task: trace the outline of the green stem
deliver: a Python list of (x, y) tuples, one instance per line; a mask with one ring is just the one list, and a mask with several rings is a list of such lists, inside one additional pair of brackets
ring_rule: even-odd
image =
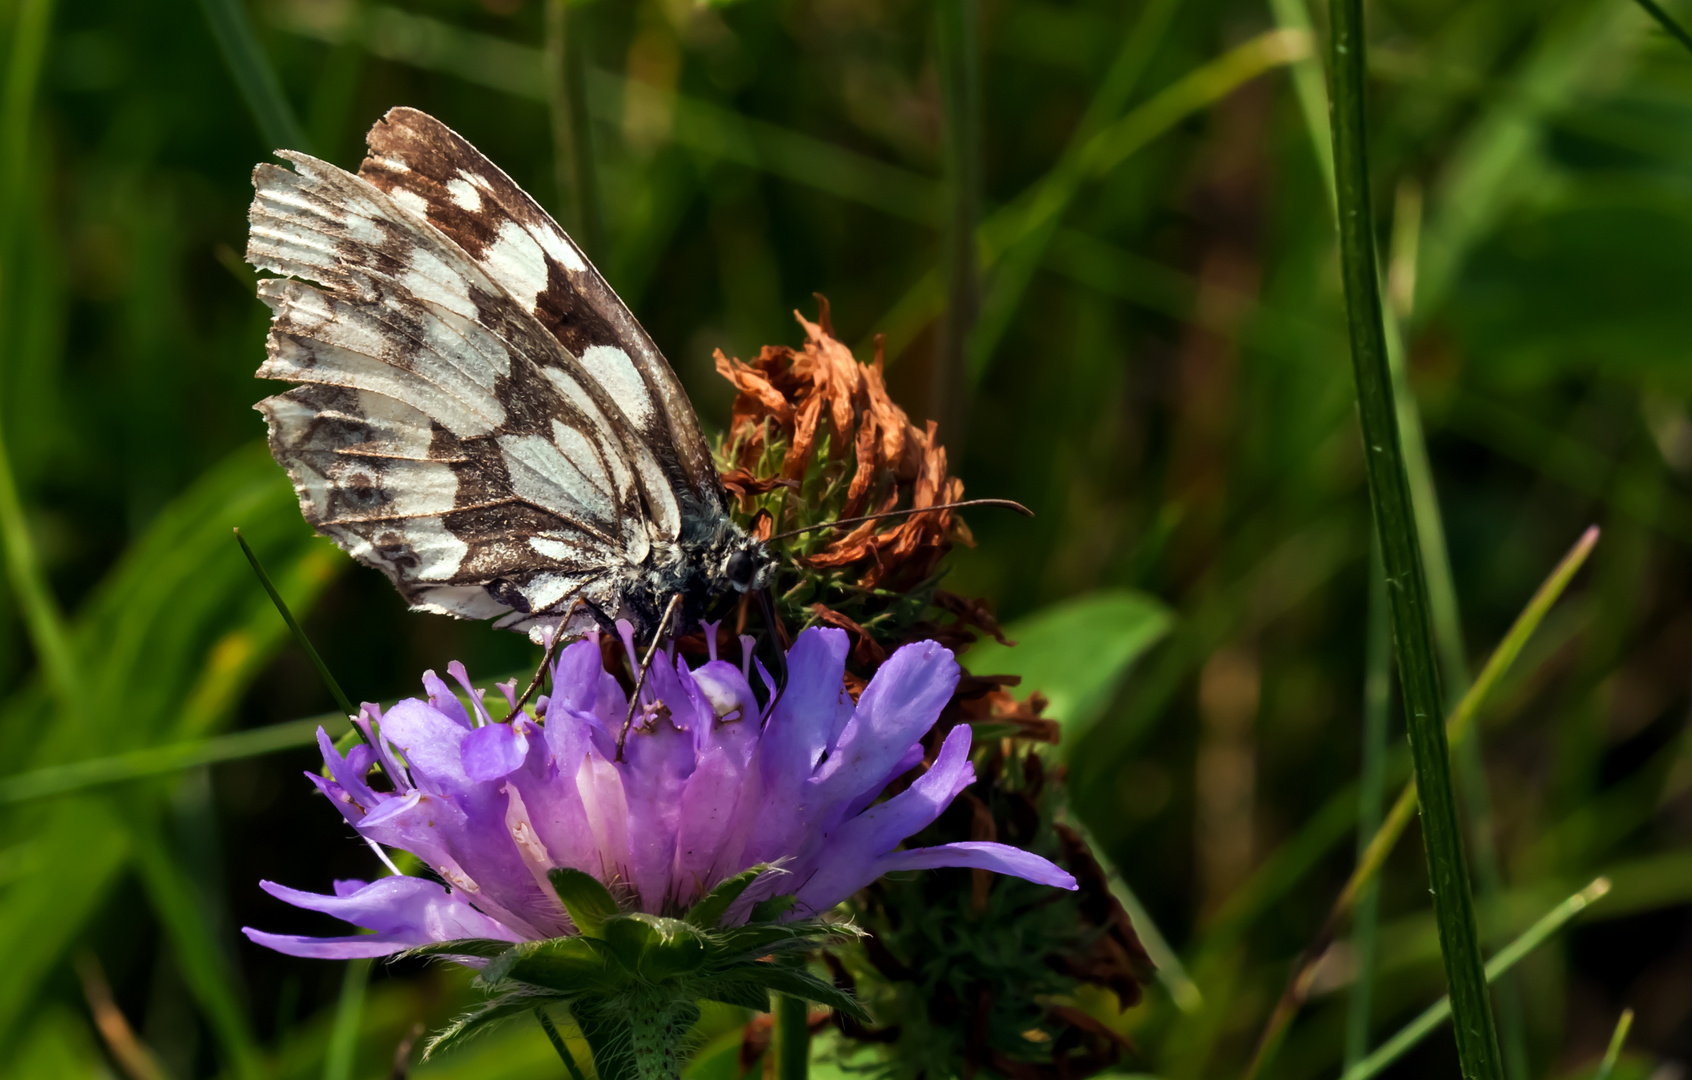
[[(1357, 857), (1360, 864), (1367, 854), (1369, 841), (1380, 827), (1383, 813), (1387, 728), (1390, 709), (1391, 649), (1389, 602), (1379, 541), (1375, 536), (1371, 545), (1363, 714), (1363, 733), (1359, 788)], [(1344, 1063), (1348, 1070), (1366, 1055), (1372, 1010), (1373, 984), (1376, 971), (1379, 912), (1378, 880), (1372, 877), (1358, 896), (1353, 923), (1352, 942), (1356, 971), (1348, 1004)]]
[(691, 1002), (674, 998), (642, 995), (634, 998), (627, 1006), (632, 1063), (635, 1080), (679, 1080), (682, 1060), (681, 1043), (700, 1015), (698, 1007)]
[(586, 6), (565, 0), (547, 0), (543, 58), (554, 143), (556, 176), (566, 224), (589, 257), (603, 266), (610, 255), (605, 249), (597, 177), (592, 146), (591, 121), (587, 97), (584, 35)]
[(956, 454), (961, 443), (967, 363), (971, 339), (979, 309), (979, 264), (975, 234), (980, 214), (981, 159), (978, 0), (937, 0), (937, 36), (943, 114), (942, 145), (949, 203), (941, 268), (947, 283), (947, 305), (940, 332), (940, 347), (933, 370), (929, 413), (939, 421), (944, 439)]
[(802, 999), (782, 994), (777, 999), (776, 1014), (778, 1063), (777, 1072), (778, 1080), (807, 1080), (810, 1049), (810, 1035), (808, 1023), (808, 1003)]
[(262, 585), (297, 642), (306, 653), (344, 714), (350, 717), (356, 716), (358, 712), (333, 676), (297, 621), (241, 532), (237, 527), (234, 534), (242, 550)]
[(1451, 998), (1459, 1062), (1467, 1080), (1502, 1080), (1503, 1072), (1487, 987), (1442, 715), (1444, 710), (1430, 616), (1430, 602), (1396, 416), (1381, 306), (1365, 131), (1364, 100), (1365, 42), (1361, 0), (1331, 0), (1333, 129), (1340, 225), (1342, 270), (1369, 486), (1391, 603), (1397, 659), (1421, 806), (1422, 827), (1442, 951)]
[(570, 1075), (571, 1080), (585, 1080), (584, 1075), (554, 1023), (543, 1007), (537, 1007), (534, 1012), (548, 1039), (561, 1059)]

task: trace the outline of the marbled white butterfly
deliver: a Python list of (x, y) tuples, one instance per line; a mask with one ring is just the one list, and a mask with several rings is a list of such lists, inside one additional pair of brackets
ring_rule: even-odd
[(290, 472), (305, 518), (359, 561), (386, 572), (412, 607), (529, 630), (560, 625), (570, 634), (626, 617), (643, 641), (659, 634), (668, 615), (689, 626), (734, 593), (765, 593), (774, 562), (768, 547), (730, 521), (726, 497), (694, 410), (658, 348), (574, 243), (505, 173), (441, 122), (412, 108), (394, 108), (370, 131), (367, 157), (356, 175), (299, 152), (279, 152), (294, 168), (262, 163), (255, 170), (247, 261), (279, 276), (260, 280), (258, 295), (274, 312), (261, 376), (299, 384), (260, 403), (274, 456)]

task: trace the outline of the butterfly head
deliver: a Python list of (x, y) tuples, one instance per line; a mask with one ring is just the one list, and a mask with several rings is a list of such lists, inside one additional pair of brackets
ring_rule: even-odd
[(743, 594), (757, 592), (767, 587), (770, 583), (775, 565), (775, 558), (763, 542), (751, 537), (743, 537), (742, 542), (732, 547), (723, 561), (721, 570), (724, 580), (738, 593)]

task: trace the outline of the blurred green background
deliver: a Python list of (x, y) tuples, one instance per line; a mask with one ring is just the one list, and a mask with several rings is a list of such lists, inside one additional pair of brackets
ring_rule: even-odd
[[(710, 360), (800, 339), (790, 313), (830, 298), (836, 332), (867, 360), (880, 333), (894, 395), (916, 416), (935, 416), (969, 493), (1021, 499), (1037, 519), (977, 513), (948, 588), (990, 598), (1026, 645), (975, 662), (1027, 674), (1063, 722), (1076, 811), (1137, 895), (1200, 995), (1175, 1000), (1167, 980), (1128, 1019), (1134, 1069), (1172, 1078), (1235, 1074), (1353, 864), (1370, 545), (1325, 160), (1321, 12), (1291, 0), (817, 0), (596, 0), (567, 12), (582, 58), (603, 229), (592, 256), (677, 367), (709, 429), (725, 424), (730, 394)], [(333, 704), (258, 588), (228, 532), (242, 526), (353, 698), (390, 701), (454, 657), (488, 678), (533, 662), (521, 638), (404, 610), (387, 582), (308, 534), (252, 409), (267, 317), (241, 259), (250, 171), (280, 140), (356, 168), (366, 127), (396, 103), (427, 109), (469, 138), (550, 207), (563, 183), (542, 0), (3, 1), (0, 27), (0, 416), (15, 494), (0, 493), (9, 572), (0, 590), (0, 1073), (22, 1077), (384, 1077), (414, 1021), (437, 1024), (468, 994), (462, 976), (411, 965), (365, 970), (271, 955), (237, 936), (239, 925), (318, 933), (327, 927), (260, 894), (259, 877), (325, 892), (332, 877), (371, 876), (374, 862), (298, 774), (315, 763), (304, 734)], [(1692, 241), (1692, 58), (1627, 0), (1380, 0), (1371, 5), (1372, 144), (1386, 275), (1449, 556), (1443, 635), (1447, 681), (1460, 690), (1565, 549), (1593, 522), (1604, 539), (1479, 720), (1485, 785), (1468, 787), (1483, 932), (1491, 950), (1601, 872), (1616, 886), (1577, 925), (1530, 956), (1498, 998), (1513, 1077), (1589, 1074), (1624, 1005), (1639, 1010), (1623, 1068), (1673, 1078), (1692, 1057)], [(1442, 992), (1423, 864), (1413, 834), (1386, 865), (1372, 1031), (1377, 1042)], [(1349, 971), (1342, 941), (1271, 1070), (1278, 1077), (1337, 1075)], [(417, 1076), (560, 1076), (538, 1027), (515, 1027)], [(1399, 1062), (1394, 1075), (1454, 1075), (1448, 1034)], [(134, 1041), (95, 1027), (121, 1013)]]

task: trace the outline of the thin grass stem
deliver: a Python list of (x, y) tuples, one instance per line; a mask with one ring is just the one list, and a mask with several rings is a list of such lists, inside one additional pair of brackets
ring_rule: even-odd
[[(1386, 780), (1385, 770), (1391, 683), (1391, 639), (1389, 602), (1378, 538), (1372, 538), (1369, 577), (1368, 622), (1366, 634), (1362, 748), (1359, 781), (1357, 860), (1362, 861), (1370, 839), (1381, 826)], [(1351, 939), (1356, 968), (1347, 1008), (1344, 1066), (1349, 1069), (1367, 1054), (1378, 954), (1379, 878), (1372, 878), (1358, 896)]]
[[(0, 103), (0, 317), (13, 305), (16, 224), (22, 211), (21, 198), (39, 82), (54, 5), (50, 0), (27, 0), (17, 5)], [(76, 710), (77, 666), (62, 612), (45, 577), (6, 444), (4, 429), (0, 424), (0, 541), (3, 545), (7, 573), (46, 684), (63, 709)], [(15, 382), (11, 370), (17, 362), (18, 335), (0, 323), (0, 386)], [(0, 396), (0, 416), (7, 404)]]
[(1619, 1060), (1634, 1019), (1634, 1011), (1628, 1007), (1621, 1013), (1601, 1063), (1594, 1074), (1593, 1080), (1609, 1080)]
[(943, 168), (947, 194), (947, 214), (942, 241), (941, 270), (947, 285), (946, 306), (939, 334), (939, 348), (931, 379), (928, 413), (936, 418), (953, 453), (958, 453), (966, 407), (966, 367), (980, 304), (980, 271), (976, 237), (981, 210), (981, 104), (978, 0), (936, 0), (937, 49), (941, 88)]
[(1361, 0), (1333, 0), (1331, 7), (1331, 63), (1334, 151), (1340, 212), (1341, 260), (1369, 488), (1391, 602), (1397, 660), (1421, 808), (1421, 820), (1436, 917), (1452, 1004), (1460, 1066), (1467, 1080), (1502, 1080), (1503, 1072), (1487, 987), (1453, 780), (1427, 583), (1396, 412), (1379, 285), (1365, 122), (1365, 37)]
[(233, 1074), (243, 1080), (257, 1080), (264, 1075), (259, 1048), (241, 1004), (227, 956), (210, 931), (211, 925), (194, 885), (168, 847), (150, 810), (137, 814), (131, 831), (140, 875), (152, 909), (165, 930), (185, 982), (225, 1056)]
[(235, 528), (234, 535), (258, 579), (297, 642), (306, 653), (325, 685), (329, 690), (344, 714), (355, 717), (358, 711), (338, 683), (294, 616), (240, 530)]
[(1692, 35), (1684, 28), (1658, 4), (1651, 0), (1635, 0), (1667, 33), (1688, 50), (1692, 52)]
[[(1607, 878), (1599, 878), (1582, 890), (1563, 901), (1484, 965), (1484, 977), (1487, 983), (1499, 978), (1558, 931), (1583, 910), (1608, 892), (1611, 884)], [(1415, 1046), (1453, 1014), (1451, 998), (1446, 997), (1431, 1006), (1361, 1062), (1345, 1071), (1340, 1080), (1366, 1080), (1387, 1068)]]
[(322, 1080), (352, 1080), (372, 960), (368, 958), (358, 958), (347, 962), (326, 1052)]
[[(1417, 787), (1414, 779), (1407, 783), (1381, 825), (1364, 848), (1352, 874), (1311, 944), (1307, 948), (1265, 1025), (1254, 1057), (1244, 1076), (1254, 1078), (1272, 1056), (1312, 986), (1318, 965), (1370, 883), (1374, 881), (1400, 836), (1416, 813)], [(1519, 615), (1445, 725), (1446, 739), (1455, 742), (1464, 738), (1477, 713), (1594, 548), (1599, 535), (1596, 526), (1588, 529), (1548, 576)]]
[(275, 71), (260, 45), (245, 6), (240, 0), (200, 0), (201, 9), (226, 65), (263, 138), (271, 149), (292, 149), (309, 153), (309, 145), (292, 105), (288, 102)]
[(567, 228), (574, 234), (590, 259), (603, 265), (608, 261), (594, 156), (587, 85), (584, 35), (588, 5), (567, 0), (547, 0), (543, 58), (553, 139), (556, 176)]

